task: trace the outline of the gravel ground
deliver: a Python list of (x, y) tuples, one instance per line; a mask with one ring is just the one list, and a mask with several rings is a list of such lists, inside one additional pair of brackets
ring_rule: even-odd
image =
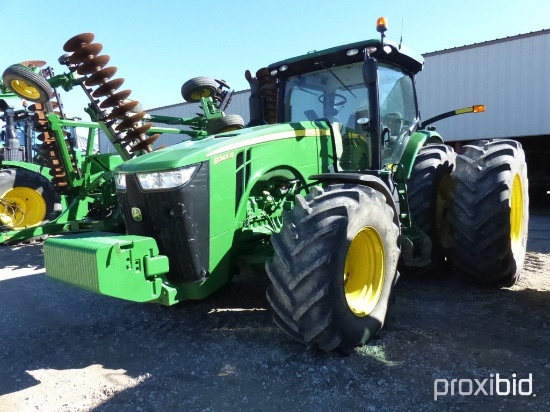
[(352, 411), (419, 410), (426, 411), (457, 410), (550, 410), (550, 242), (550, 206), (532, 210), (527, 261), (520, 282), (512, 288), (480, 289), (466, 284), (451, 273), (437, 280), (402, 279), (385, 328), (377, 339), (347, 356), (322, 353), (290, 341), (271, 321), (265, 296), (266, 276), (240, 276), (223, 294), (201, 302), (192, 302), (170, 308), (121, 301), (74, 289), (44, 277), (41, 244), (0, 248), (0, 411), (232, 411), (237, 410)]

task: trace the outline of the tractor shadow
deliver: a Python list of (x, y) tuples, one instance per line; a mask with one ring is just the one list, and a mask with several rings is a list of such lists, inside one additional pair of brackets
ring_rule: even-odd
[[(403, 343), (409, 339), (418, 345), (416, 349), (420, 352), (427, 350), (444, 350), (449, 353), (455, 352), (456, 359), (462, 359), (468, 367), (494, 362), (498, 365), (505, 360), (498, 358), (497, 353), (517, 354), (518, 365), (523, 356), (541, 358), (541, 365), (547, 364), (543, 348), (550, 346), (550, 280), (547, 273), (542, 271), (543, 266), (539, 266), (536, 272), (529, 268), (524, 270), (517, 284), (508, 288), (481, 287), (466, 282), (457, 274), (452, 272), (437, 279), (423, 279), (402, 277), (396, 288), (396, 299), (387, 319), (387, 324), (383, 334), (392, 334)], [(486, 355), (481, 360), (473, 357), (474, 353)], [(496, 357), (489, 356), (493, 349)]]
[(42, 242), (36, 242), (22, 243), (14, 245), (0, 245), (0, 280), (2, 277), (2, 270), (33, 269), (43, 269), (43, 263)]

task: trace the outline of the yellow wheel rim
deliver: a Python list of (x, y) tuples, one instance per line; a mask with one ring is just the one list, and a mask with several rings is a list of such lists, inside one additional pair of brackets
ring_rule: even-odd
[(384, 284), (385, 274), (385, 248), (381, 237), (378, 231), (372, 227), (364, 227), (356, 234), (349, 247), (346, 258), (344, 272), (345, 298), (350, 309), (356, 316), (363, 317), (369, 315), (376, 306), (381, 295)]
[(516, 174), (513, 179), (510, 202), (510, 233), (512, 248), (513, 253), (522, 246), (523, 223), (524, 209), (523, 189), (520, 176)]
[(44, 220), (47, 211), (46, 202), (40, 193), (33, 189), (28, 187), (16, 187), (9, 190), (0, 197), (0, 224), (16, 229), (38, 225)]
[(12, 91), (19, 95), (29, 99), (33, 99), (35, 100), (40, 98), (40, 91), (33, 85), (28, 83), (21, 79), (15, 79), (10, 82), (10, 87)]
[(197, 101), (204, 97), (205, 98), (211, 96), (211, 90), (207, 88), (203, 88), (205, 89), (199, 89), (195, 90), (191, 93), (191, 97), (193, 100), (197, 100)]

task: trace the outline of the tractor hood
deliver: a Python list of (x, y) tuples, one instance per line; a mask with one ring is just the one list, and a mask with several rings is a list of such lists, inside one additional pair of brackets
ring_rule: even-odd
[(117, 168), (118, 172), (126, 173), (149, 172), (175, 169), (202, 162), (212, 159), (216, 163), (227, 158), (234, 152), (243, 148), (282, 139), (311, 136), (325, 134), (329, 128), (328, 123), (323, 121), (307, 121), (303, 122), (259, 126), (220, 134), (200, 139), (192, 139), (161, 150), (152, 152), (127, 161)]

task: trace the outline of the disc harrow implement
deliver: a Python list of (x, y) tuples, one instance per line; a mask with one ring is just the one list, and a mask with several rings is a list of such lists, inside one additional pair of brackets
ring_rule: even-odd
[[(67, 190), (69, 186), (67, 178), (67, 169), (63, 164), (58, 143), (47, 119), (47, 114), (59, 105), (54, 101), (50, 101), (43, 103), (36, 103), (28, 107), (30, 111), (34, 112), (33, 118), (35, 129), (39, 133), (36, 137), (39, 141), (43, 142), (40, 151), (42, 155), (44, 166), (50, 168), (49, 174), (52, 178), (52, 183), (58, 187), (60, 192), (63, 193)], [(68, 139), (64, 139), (69, 153), (70, 163), (69, 168), (76, 173), (78, 169), (76, 156)], [(66, 138), (69, 135), (64, 134)]]
[(100, 54), (103, 48), (102, 44), (93, 42), (95, 37), (93, 33), (81, 33), (68, 40), (63, 47), (64, 51), (72, 53), (66, 60), (66, 64), (71, 71), (87, 77), (81, 84), (91, 102), (91, 107), (97, 115), (97, 120), (105, 123), (107, 135), (121, 156), (127, 160), (141, 153), (152, 152), (152, 145), (160, 135), (156, 134), (151, 136), (146, 135), (154, 124), (150, 123), (143, 124), (142, 120), (146, 115), (146, 111), (133, 112), (140, 102), (130, 99), (131, 89), (119, 90), (125, 81), (122, 77), (112, 79), (117, 71), (117, 67), (107, 66), (110, 60), (109, 56)]

